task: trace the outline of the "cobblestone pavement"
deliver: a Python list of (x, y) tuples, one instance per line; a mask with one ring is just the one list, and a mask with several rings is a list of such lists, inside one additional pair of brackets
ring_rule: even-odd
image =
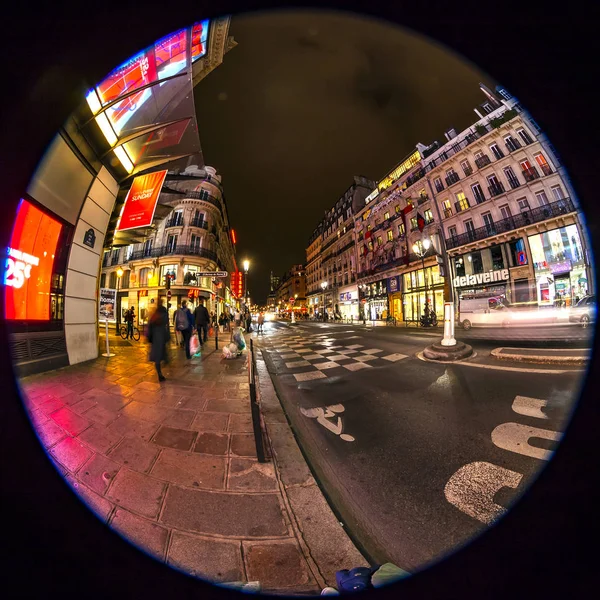
[(149, 554), (181, 570), (214, 582), (259, 581), (263, 591), (291, 594), (316, 594), (323, 583), (307, 561), (293, 529), (291, 516), (282, 495), (279, 479), (272, 462), (261, 464), (256, 458), (250, 411), (246, 352), (236, 360), (223, 360), (220, 352), (207, 351), (187, 362), (181, 349), (171, 347), (172, 360), (164, 370), (167, 381), (159, 385), (152, 363), (147, 362), (148, 347), (143, 342), (122, 344), (116, 340), (111, 349), (117, 355), (21, 379), (23, 398), (37, 434), (58, 470), (97, 516)]

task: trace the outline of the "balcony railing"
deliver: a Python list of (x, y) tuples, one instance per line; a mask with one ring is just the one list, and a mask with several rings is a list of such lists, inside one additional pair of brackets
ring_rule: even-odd
[(464, 174), (466, 177), (472, 175), (473, 173), (473, 168), (469, 166), (468, 167), (464, 167), (463, 170)]
[(460, 180), (460, 178), (457, 173), (453, 172), (446, 176), (445, 180), (448, 187), (456, 183)]
[(497, 147), (492, 148), (491, 150), (496, 160), (499, 160), (504, 157), (504, 154), (500, 148), (496, 146)]
[(217, 256), (214, 251), (204, 248), (199, 248), (195, 246), (175, 245), (177, 246), (168, 246), (153, 248), (148, 251), (144, 250), (133, 252), (130, 259), (131, 261), (144, 259), (145, 258), (155, 258), (170, 255), (191, 255), (209, 259), (217, 263)]
[(533, 143), (533, 140), (525, 130), (521, 130), (523, 131), (518, 132), (521, 138), (526, 145)]
[(512, 189), (516, 189), (521, 186), (521, 183), (515, 178), (508, 178), (509, 184)]
[(481, 204), (487, 201), (483, 193), (478, 193), (474, 192), (474, 194), (475, 200), (477, 204)]
[(434, 222), (434, 218), (432, 216), (431, 218), (425, 219), (425, 226), (427, 226), (433, 223)]
[(526, 182), (531, 182), (540, 177), (539, 173), (536, 168), (537, 167), (531, 167), (522, 171), (522, 172)]
[(204, 228), (202, 229), (208, 230), (208, 223), (206, 220), (202, 219), (193, 218), (190, 222), (190, 226), (200, 228)]
[(482, 155), (482, 156), (475, 159), (475, 163), (478, 168), (482, 168), (492, 163), (488, 155)]
[(505, 143), (507, 148), (509, 152), (513, 152), (521, 148), (521, 145), (519, 141), (515, 139), (511, 138), (510, 138), (505, 141)]
[(458, 213), (469, 208), (470, 208), (470, 202), (469, 204), (467, 200), (467, 204), (464, 208), (462, 207), (461, 206), (459, 201), (455, 202), (455, 209), (456, 213)]
[(492, 197), (500, 195), (504, 193), (505, 193), (504, 185), (500, 182), (498, 180), (498, 182), (487, 187), (490, 194)]
[(419, 206), (423, 204), (429, 200), (429, 196), (427, 194), (423, 194), (422, 196), (421, 194), (417, 200), (417, 203)]
[(541, 165), (542, 172), (543, 172), (545, 176), (551, 175), (553, 172), (549, 165), (545, 164), (546, 165)]
[(522, 213), (506, 218), (491, 225), (478, 228), (466, 233), (451, 237), (446, 240), (446, 245), (447, 249), (456, 248), (474, 241), (482, 240), (498, 234), (510, 231), (565, 214), (575, 212), (575, 207), (569, 197), (556, 202), (536, 208), (523, 211)]
[(184, 222), (183, 216), (182, 215), (178, 215), (176, 216), (171, 218), (167, 220), (166, 224), (166, 228), (174, 227), (183, 226)]
[(190, 191), (185, 194), (186, 199), (187, 198), (201, 200), (210, 204), (218, 208), (223, 217), (223, 209), (222, 202), (213, 196), (205, 194), (200, 191)]

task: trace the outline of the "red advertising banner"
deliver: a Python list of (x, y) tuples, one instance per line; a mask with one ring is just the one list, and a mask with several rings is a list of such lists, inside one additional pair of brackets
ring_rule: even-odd
[(167, 172), (167, 170), (161, 171), (139, 176), (135, 178), (125, 200), (125, 203), (117, 231), (122, 231), (151, 225), (158, 200)]
[(5, 267), (4, 283), (5, 287), (5, 319), (10, 320), (50, 320), (50, 290), (56, 249), (62, 226), (59, 222), (44, 213), (26, 200), (21, 200), (13, 229)]

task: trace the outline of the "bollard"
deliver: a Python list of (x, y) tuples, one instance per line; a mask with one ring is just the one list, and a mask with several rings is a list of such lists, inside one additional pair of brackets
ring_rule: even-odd
[(455, 324), (454, 317), (454, 304), (451, 302), (445, 302), (444, 307), (444, 336), (441, 342), (441, 346), (453, 346), (457, 343), (454, 337), (454, 328)]

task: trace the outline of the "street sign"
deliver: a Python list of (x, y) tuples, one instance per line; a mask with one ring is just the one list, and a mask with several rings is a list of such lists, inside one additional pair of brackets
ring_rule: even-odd
[(108, 288), (100, 288), (99, 305), (99, 318), (103, 318), (106, 320), (115, 320), (115, 313), (117, 294), (117, 290)]
[(167, 297), (169, 300), (172, 296), (172, 294), (171, 290), (168, 290), (167, 293)]
[(228, 276), (228, 272), (224, 271), (217, 271), (215, 272), (200, 272), (196, 273), (197, 278), (198, 277), (209, 277), (224, 278)]

